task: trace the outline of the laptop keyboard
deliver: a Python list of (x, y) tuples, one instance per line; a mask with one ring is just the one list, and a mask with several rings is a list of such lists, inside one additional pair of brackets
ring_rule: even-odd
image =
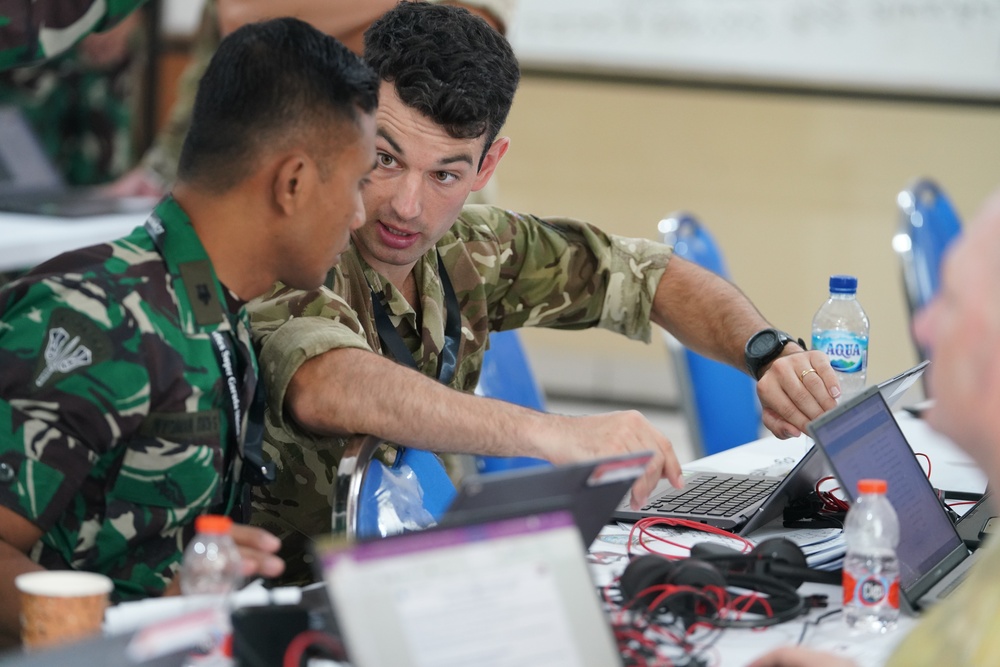
[(773, 492), (780, 482), (779, 480), (723, 475), (704, 473), (686, 481), (683, 489), (669, 491), (656, 497), (645, 506), (642, 511), (666, 514), (693, 514), (717, 517), (726, 517), (750, 505), (763, 499)]

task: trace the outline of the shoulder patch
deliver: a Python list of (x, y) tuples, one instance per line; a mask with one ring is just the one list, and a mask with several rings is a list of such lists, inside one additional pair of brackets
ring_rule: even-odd
[(53, 378), (57, 378), (110, 358), (111, 345), (107, 335), (91, 319), (76, 311), (64, 307), (53, 311), (50, 318), (46, 337), (38, 358), (34, 383), (35, 389), (45, 387)]

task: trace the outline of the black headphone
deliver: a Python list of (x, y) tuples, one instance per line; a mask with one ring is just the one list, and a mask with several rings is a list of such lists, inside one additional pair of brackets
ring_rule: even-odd
[(801, 548), (792, 541), (782, 537), (776, 537), (764, 540), (748, 553), (743, 553), (716, 543), (704, 542), (694, 545), (691, 550), (691, 557), (712, 563), (729, 573), (759, 575), (771, 577), (785, 582), (795, 589), (799, 588), (804, 581), (835, 585), (842, 584), (841, 572), (816, 570), (808, 567), (806, 558)]
[[(700, 543), (692, 548), (690, 558), (674, 561), (655, 554), (643, 555), (631, 561), (620, 578), (619, 585), (625, 604), (646, 607), (655, 604), (654, 612), (671, 614), (688, 628), (696, 622), (705, 622), (718, 627), (750, 628), (772, 626), (797, 617), (818, 601), (803, 599), (796, 590), (804, 580), (839, 584), (837, 573), (818, 572), (807, 567), (805, 556), (797, 545), (783, 537), (764, 540), (747, 555), (713, 543)], [(727, 587), (751, 590), (767, 597), (753, 599), (739, 608), (740, 615), (751, 614), (754, 618), (726, 617), (723, 613), (728, 603)]]

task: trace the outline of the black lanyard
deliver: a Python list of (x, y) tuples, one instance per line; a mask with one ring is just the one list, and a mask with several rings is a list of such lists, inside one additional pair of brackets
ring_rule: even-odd
[[(448, 385), (454, 377), (457, 366), (457, 358), (461, 335), (461, 315), (457, 298), (450, 279), (438, 254), (438, 270), (443, 289), (446, 311), (446, 317), (444, 333), (445, 343), (440, 353), (438, 379), (443, 384)], [(383, 346), (398, 363), (402, 363), (414, 369), (419, 370), (418, 364), (392, 323), (379, 295), (369, 285), (378, 334)]]
[[(230, 479), (236, 479), (236, 453), (241, 464), (238, 479), (247, 484), (258, 485), (273, 481), (275, 474), (274, 463), (264, 461), (262, 441), (264, 409), (266, 402), (266, 394), (263, 384), (254, 376), (252, 359), (235, 353), (236, 324), (231, 322), (231, 330), (228, 335), (216, 330), (210, 334), (216, 359), (224, 379), (223, 391), (230, 399), (222, 402), (230, 424), (232, 446), (226, 449), (224, 469)], [(163, 241), (166, 231), (158, 217), (154, 214), (145, 222), (145, 227), (160, 255), (164, 256)], [(247, 416), (247, 429), (244, 434), (242, 427), (243, 408), (242, 391), (245, 386), (254, 389)], [(188, 289), (203, 295), (211, 287), (186, 285)], [(227, 316), (219, 302), (216, 322), (220, 322)], [(238, 359), (243, 361), (242, 373), (238, 373), (237, 364)], [(236, 498), (231, 496), (227, 502), (227, 509)], [(237, 379), (240, 374), (243, 378), (242, 383)]]

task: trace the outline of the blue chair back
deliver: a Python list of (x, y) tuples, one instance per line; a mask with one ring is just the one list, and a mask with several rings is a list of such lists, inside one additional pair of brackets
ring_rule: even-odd
[(900, 213), (899, 231), (893, 241), (893, 246), (900, 258), (907, 301), (911, 316), (927, 304), (938, 291), (940, 283), (940, 269), (944, 254), (961, 232), (961, 221), (949, 199), (935, 182), (928, 179), (921, 179), (898, 194), (897, 201)]
[[(490, 345), (485, 354), (476, 393), (482, 396), (503, 400), (540, 411), (545, 411), (544, 398), (531, 370), (526, 354), (516, 330), (490, 333)], [(527, 457), (501, 457), (477, 456), (475, 462), (478, 473), (486, 473), (547, 464), (544, 460)]]
[[(678, 378), (683, 406), (694, 447), (703, 455), (710, 455), (759, 438), (761, 423), (761, 411), (753, 379), (736, 369), (698, 354), (684, 347), (669, 334), (665, 333)], [(677, 256), (706, 268), (728, 280), (729, 276), (722, 254), (710, 232), (690, 214), (678, 213), (660, 221), (659, 230), (664, 243), (672, 245)]]
[(391, 464), (384, 464), (378, 454), (388, 443), (374, 436), (358, 434), (349, 440), (334, 480), (332, 501), (333, 511), (331, 526), (335, 533), (343, 532), (352, 540), (386, 536), (429, 527), (437, 523), (456, 495), (456, 490), (442, 462), (431, 452), (396, 445), (396, 455)]

